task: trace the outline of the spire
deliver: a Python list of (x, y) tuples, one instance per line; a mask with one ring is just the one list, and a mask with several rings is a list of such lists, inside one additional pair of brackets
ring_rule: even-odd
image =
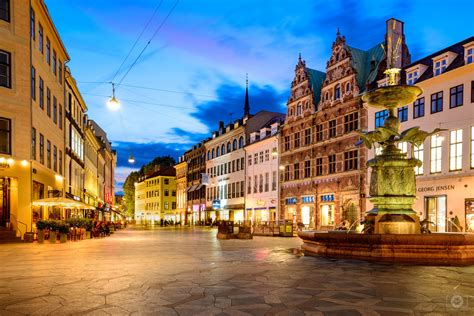
[(340, 31), (338, 26), (337, 28), (337, 35), (336, 33), (337, 37), (340, 37)]
[(244, 116), (249, 116), (250, 114), (249, 98), (248, 95), (248, 72), (246, 75), (246, 92), (245, 96), (244, 111)]

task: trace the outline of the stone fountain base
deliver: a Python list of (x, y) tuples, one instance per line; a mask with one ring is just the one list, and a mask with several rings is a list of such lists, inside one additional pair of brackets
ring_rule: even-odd
[(434, 265), (474, 265), (474, 235), (460, 234), (362, 234), (335, 232), (304, 231), (297, 234), (303, 241), (302, 250), (308, 255), (369, 260), (376, 261), (406, 262), (410, 263)]

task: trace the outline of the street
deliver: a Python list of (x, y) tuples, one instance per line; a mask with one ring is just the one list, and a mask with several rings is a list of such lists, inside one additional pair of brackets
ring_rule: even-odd
[(297, 238), (256, 237), (252, 240), (219, 240), (215, 238), (216, 230), (205, 228), (160, 228), (148, 230), (130, 228), (116, 233), (110, 237), (63, 244), (0, 244), (0, 315), (43, 314), (63, 315), (67, 314), (120, 315), (138, 314), (183, 315), (265, 315), (357, 315), (418, 314), (434, 312), (441, 314), (451, 313), (472, 314), (474, 310), (474, 267), (434, 267), (382, 264), (345, 260), (335, 260), (303, 256), (297, 250), (302, 242)]

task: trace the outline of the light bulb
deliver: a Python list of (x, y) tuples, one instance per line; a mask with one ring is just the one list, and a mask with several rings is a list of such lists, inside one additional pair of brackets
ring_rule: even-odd
[(114, 97), (116, 96), (111, 96), (113, 97), (109, 99), (107, 103), (108, 108), (113, 111), (115, 111), (119, 109), (120, 107), (120, 102)]

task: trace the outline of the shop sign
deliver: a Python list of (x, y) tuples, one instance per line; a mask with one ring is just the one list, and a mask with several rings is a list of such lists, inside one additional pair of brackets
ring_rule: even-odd
[(0, 165), (0, 169), (8, 169), (10, 168), (10, 164), (6, 162), (1, 162)]
[(224, 177), (219, 179), (218, 178), (218, 182), (220, 182), (225, 181), (230, 179), (230, 177)]
[(220, 209), (221, 207), (221, 205), (220, 200), (213, 200), (212, 204), (212, 208), (215, 210)]
[(433, 186), (421, 187), (416, 190), (420, 193), (427, 192), (433, 192), (454, 190), (456, 185), (440, 185), (438, 186)]
[(334, 200), (334, 194), (328, 194), (324, 195), (321, 195), (320, 199), (322, 203), (323, 202), (333, 202)]
[(302, 199), (302, 203), (314, 203), (314, 196), (303, 196)]
[(297, 199), (296, 197), (292, 197), (290, 198), (286, 198), (286, 200), (285, 200), (287, 205), (297, 204)]

